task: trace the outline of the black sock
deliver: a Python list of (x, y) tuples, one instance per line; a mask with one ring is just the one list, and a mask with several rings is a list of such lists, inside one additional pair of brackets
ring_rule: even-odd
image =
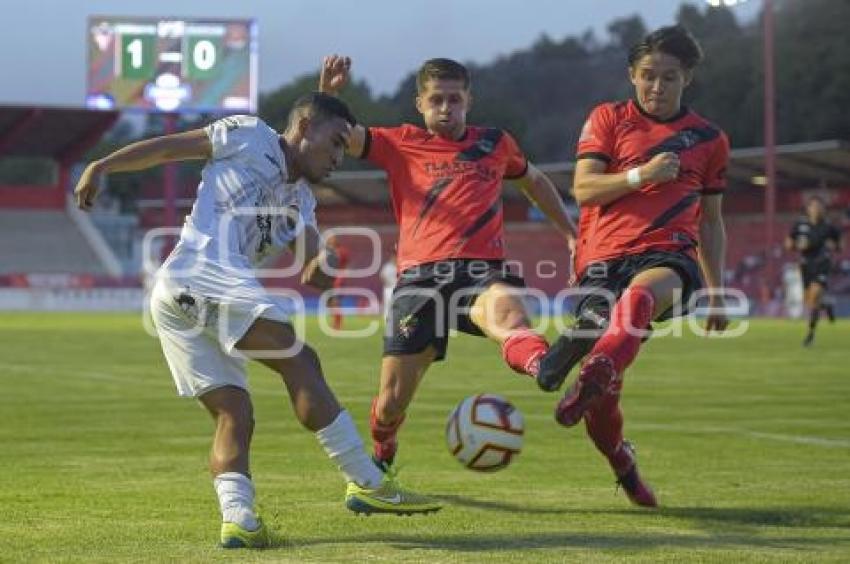
[(809, 329), (810, 333), (814, 333), (817, 324), (820, 316), (820, 307), (812, 309), (810, 313)]

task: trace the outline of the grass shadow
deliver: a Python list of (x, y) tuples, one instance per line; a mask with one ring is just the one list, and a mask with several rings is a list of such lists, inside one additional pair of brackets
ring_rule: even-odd
[(523, 514), (566, 514), (617, 514), (637, 516), (642, 515), (689, 519), (699, 522), (738, 525), (813, 528), (850, 528), (850, 509), (815, 507), (789, 507), (767, 508), (725, 507), (662, 507), (655, 510), (644, 510), (633, 507), (625, 507), (621, 509), (584, 509), (568, 507), (539, 506), (486, 499), (480, 499), (454, 494), (446, 494), (434, 496), (448, 504), (481, 510)]
[(850, 528), (850, 510), (835, 508), (811, 507), (766, 508), (692, 507), (665, 507), (656, 511), (659, 515), (678, 518), (684, 518), (707, 523), (722, 523), (736, 525), (787, 527), (812, 528)]
[(458, 552), (518, 551), (536, 549), (587, 549), (644, 550), (662, 547), (685, 549), (783, 549), (804, 550), (821, 549), (829, 545), (850, 547), (850, 535), (812, 538), (799, 536), (773, 537), (766, 538), (738, 532), (725, 534), (702, 535), (667, 533), (612, 534), (582, 532), (552, 532), (514, 535), (472, 534), (433, 536), (410, 534), (377, 534), (339, 538), (313, 539), (293, 539), (292, 545), (299, 548), (338, 544), (361, 544), (365, 543), (384, 544), (399, 550), (438, 550)]

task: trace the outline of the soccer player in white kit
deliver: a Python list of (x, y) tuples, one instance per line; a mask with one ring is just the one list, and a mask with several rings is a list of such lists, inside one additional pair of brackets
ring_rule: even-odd
[(249, 450), (254, 423), (245, 372), (245, 357), (256, 359), (282, 376), (298, 420), (316, 436), (330, 458), (337, 464), (348, 482), (345, 506), (358, 513), (423, 513), (438, 510), (439, 503), (401, 488), (393, 477), (386, 478), (368, 457), (349, 413), (340, 407), (324, 379), (317, 354), (305, 343), (299, 342), (288, 319), (292, 312), (291, 302), (268, 294), (254, 272), (265, 260), (288, 247), (298, 249), (305, 258), (302, 281), (326, 288), (333, 282), (321, 267), (335, 262), (332, 252), (323, 246), (316, 226), (315, 199), (308, 183), (320, 181), (341, 163), (354, 119), (344, 103), (333, 97), (315, 92), (298, 100), (290, 113), (285, 133), (279, 134), (255, 116), (232, 116), (221, 119), (204, 128), (133, 143), (87, 166), (74, 190), (80, 209), (91, 209), (102, 174), (141, 170), (168, 162), (196, 159), (207, 159), (192, 212), (185, 220), (178, 243), (159, 270), (151, 297), (151, 314), (179, 395), (196, 398), (211, 414), (216, 425), (209, 463), (222, 513), (221, 544), (226, 547), (267, 547), (271, 537), (254, 509), (254, 489), (249, 468)]

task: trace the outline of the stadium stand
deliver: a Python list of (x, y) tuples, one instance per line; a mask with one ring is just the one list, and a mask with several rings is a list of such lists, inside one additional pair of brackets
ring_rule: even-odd
[(0, 178), (0, 268), (0, 274), (67, 273), (120, 276), (121, 272), (99, 232), (92, 225), (89, 219), (78, 215), (68, 208), (68, 189), (71, 177), (71, 168), (82, 155), (98, 142), (119, 116), (116, 112), (95, 112), (78, 109), (0, 106), (0, 159), (17, 158), (39, 158), (52, 163), (53, 183), (10, 183)]
[(86, 238), (64, 210), (16, 210), (0, 209), (0, 255), (4, 258), (0, 264), (0, 274), (27, 273), (65, 273), (107, 275), (109, 271), (100, 259)]

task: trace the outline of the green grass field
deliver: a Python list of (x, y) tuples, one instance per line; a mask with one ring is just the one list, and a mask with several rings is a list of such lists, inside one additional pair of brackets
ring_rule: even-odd
[[(135, 562), (304, 561), (313, 562), (410, 561), (430, 562), (665, 561), (850, 561), (850, 322), (822, 326), (814, 349), (802, 349), (803, 324), (783, 321), (754, 321), (745, 336), (737, 339), (664, 338), (651, 341), (625, 378), (626, 435), (638, 445), (642, 471), (656, 489), (664, 508), (651, 512), (632, 508), (580, 427), (568, 431), (553, 424), (552, 408), (556, 400), (503, 366), (495, 344), (464, 336), (451, 341), (448, 362), (435, 366), (424, 382), (401, 436), (401, 477), (407, 486), (442, 498), (447, 506), (437, 515), (410, 517), (355, 517), (342, 506), (344, 484), (311, 435), (297, 425), (281, 384), (271, 372), (253, 366), (251, 376), (257, 415), (253, 467), (262, 513), (287, 543), (271, 550), (226, 552), (216, 547), (220, 516), (205, 465), (212, 422), (195, 402), (177, 398), (156, 340), (144, 334), (138, 315), (4, 314), (0, 318), (0, 508), (0, 562)], [(526, 416), (526, 447), (513, 466), (500, 473), (481, 475), (465, 470), (446, 453), (442, 429), (448, 412), (462, 397), (482, 390), (508, 396)], [(306, 336), (320, 352), (328, 379), (363, 431), (377, 380), (380, 338), (352, 340), (323, 338), (311, 323)]]

